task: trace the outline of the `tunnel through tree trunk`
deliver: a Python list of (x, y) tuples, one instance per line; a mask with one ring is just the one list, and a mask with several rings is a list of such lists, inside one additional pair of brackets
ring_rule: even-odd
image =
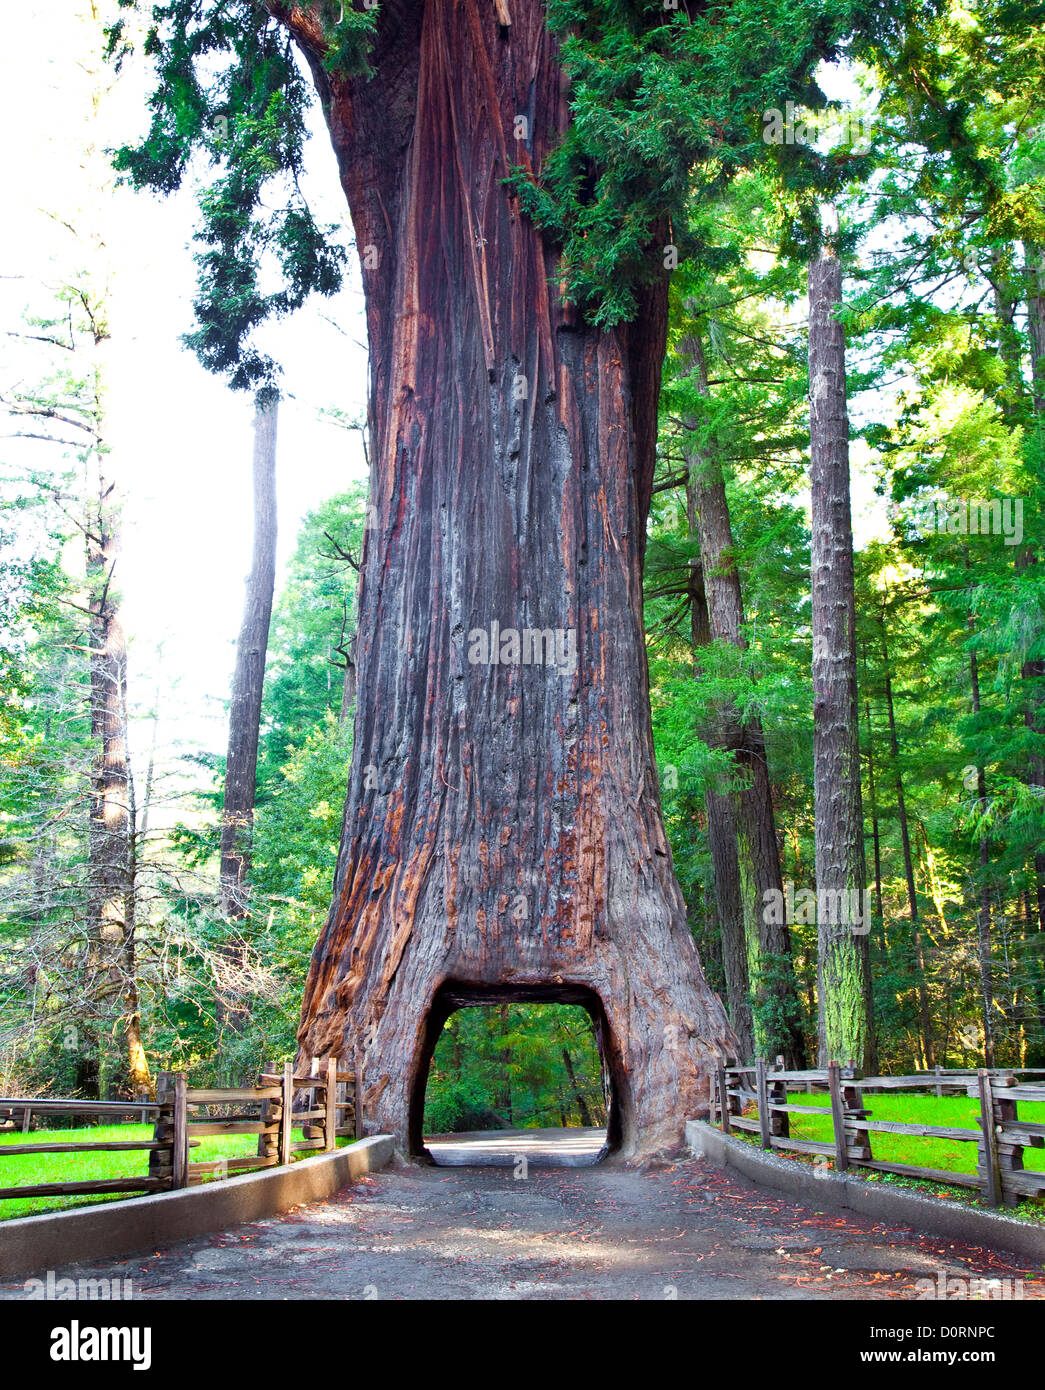
[[(435, 994), (427, 1016), (425, 1031), (410, 1100), (408, 1127), (408, 1149), (414, 1157), (426, 1152), (423, 1139), (423, 1121), (426, 1091), (434, 1052), (445, 1023), (457, 1009), (490, 1006), (503, 1006), (513, 1003), (547, 1003), (571, 1005), (583, 1008), (592, 1020), (596, 1045), (603, 1070), (609, 1081), (607, 1112), (607, 1149), (611, 1154), (621, 1147), (621, 1099), (628, 1096), (629, 1080), (621, 1064), (621, 1047), (613, 1037), (601, 1000), (590, 988), (567, 985), (485, 985), (452, 980), (444, 983)], [(590, 1124), (590, 1118), (581, 1118), (584, 1125)]]

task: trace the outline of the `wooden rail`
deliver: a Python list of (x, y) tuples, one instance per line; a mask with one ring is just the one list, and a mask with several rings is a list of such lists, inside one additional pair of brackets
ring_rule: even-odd
[[(45, 1098), (0, 1098), (0, 1119), (22, 1115), (22, 1133), (28, 1132), (30, 1114), (61, 1114), (113, 1118), (136, 1114), (154, 1119), (152, 1139), (0, 1144), (0, 1159), (27, 1154), (144, 1151), (150, 1155), (147, 1176), (0, 1187), (0, 1200), (24, 1197), (170, 1191), (244, 1171), (291, 1163), (297, 1155), (335, 1150), (338, 1137), (363, 1138), (362, 1106), (357, 1104), (356, 1073), (340, 1070), (332, 1057), (320, 1073), (318, 1061), (312, 1062), (312, 1075), (295, 1075), (291, 1063), (278, 1071), (271, 1065), (254, 1086), (229, 1088), (189, 1087), (185, 1074), (159, 1073), (156, 1101), (108, 1102)], [(257, 1153), (191, 1163), (190, 1154), (207, 1137), (229, 1134), (258, 1135)], [(305, 1138), (293, 1140), (293, 1127), (300, 1123)], [(295, 1098), (305, 1100), (304, 1108), (295, 1109)]]
[[(1045, 1075), (1041, 1072), (995, 1070), (923, 1072), (901, 1077), (861, 1077), (855, 1067), (832, 1063), (825, 1069), (789, 1071), (758, 1061), (752, 1067), (720, 1066), (716, 1069), (712, 1113), (725, 1134), (737, 1130), (758, 1135), (762, 1148), (826, 1157), (839, 1172), (854, 1167), (978, 1189), (987, 1205), (1015, 1205), (1025, 1197), (1045, 1197), (1045, 1171), (1025, 1171), (1022, 1152), (1028, 1147), (1045, 1147), (1045, 1124), (1018, 1119), (1019, 1102), (1045, 1103), (1045, 1085), (1017, 1079)], [(892, 1091), (917, 1089), (967, 1095), (980, 1101), (976, 1129), (875, 1119), (864, 1097)], [(869, 1138), (874, 1132), (904, 1134), (919, 1138), (936, 1138), (977, 1144), (977, 1168), (974, 1174), (875, 1160)], [(790, 1136), (790, 1114), (816, 1115), (831, 1121), (831, 1141), (802, 1140)], [(791, 1103), (789, 1093), (827, 1090), (829, 1107)]]
[[(110, 1102), (47, 1098), (0, 1098), (0, 1114), (23, 1112), (22, 1132), (27, 1134), (32, 1111), (54, 1115), (85, 1115), (97, 1118), (123, 1118), (129, 1113), (156, 1114), (159, 1106), (151, 1102)], [(75, 1195), (81, 1193), (159, 1190), (151, 1175), (146, 1178), (132, 1178), (41, 1184), (24, 1184), (13, 1187), (0, 1187), (0, 1200), (18, 1197)], [(149, 1141), (94, 1142), (0, 1144), (0, 1158), (36, 1153), (129, 1150), (152, 1150), (157, 1146)]]
[(74, 1114), (91, 1117), (138, 1115), (140, 1123), (145, 1123), (156, 1112), (156, 1104), (146, 1099), (125, 1102), (73, 1101), (48, 1097), (28, 1098), (0, 1098), (0, 1130), (11, 1130), (17, 1126), (16, 1116), (21, 1115), (21, 1133), (29, 1133), (32, 1113), (53, 1114)]

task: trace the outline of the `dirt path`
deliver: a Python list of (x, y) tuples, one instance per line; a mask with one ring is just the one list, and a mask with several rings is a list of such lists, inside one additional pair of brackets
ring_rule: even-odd
[[(153, 1254), (58, 1271), (58, 1277), (132, 1278), (135, 1299), (231, 1299), (255, 1298), (531, 1300), (708, 1298), (713, 1299), (916, 1299), (924, 1290), (917, 1281), (951, 1279), (951, 1297), (961, 1297), (971, 1280), (1031, 1278), (1029, 1270), (1005, 1256), (849, 1216), (825, 1215), (744, 1183), (700, 1161), (693, 1160), (641, 1174), (602, 1165), (585, 1169), (535, 1169), (522, 1181), (508, 1168), (411, 1167), (379, 1173), (323, 1203), (300, 1207), (282, 1216), (162, 1249)], [(1024, 1284), (1024, 1300), (1045, 1296), (1045, 1284)], [(23, 1297), (22, 1283), (0, 1288), (0, 1298)]]

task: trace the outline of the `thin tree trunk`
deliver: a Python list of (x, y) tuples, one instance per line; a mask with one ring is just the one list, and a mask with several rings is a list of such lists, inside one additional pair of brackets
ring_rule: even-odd
[[(1024, 243), (1025, 304), (1028, 321), (1033, 408), (1040, 426), (1045, 413), (1045, 249), (1033, 243)], [(1025, 723), (1032, 733), (1045, 737), (1045, 694), (1041, 691), (1045, 677), (1045, 660), (1037, 659), (1023, 663), (1021, 674), (1024, 683), (1033, 683), (1027, 697)], [(1032, 865), (1035, 882), (1040, 929), (1045, 931), (1045, 847), (1033, 854)], [(1033, 757), (1028, 760), (1026, 780), (1030, 786), (1042, 789), (1045, 785), (1045, 758)], [(1020, 546), (1015, 557), (1015, 567), (1020, 570), (1038, 562), (1038, 557), (1029, 548)], [(1017, 361), (1017, 375), (1022, 383), (1022, 375)]]
[[(1035, 743), (1045, 742), (1045, 660), (1034, 659), (1022, 662), (1021, 671), (1025, 701), (1024, 722)], [(1042, 929), (1045, 930), (1045, 847), (1039, 846), (1031, 856), (1030, 866), (1034, 879), (1039, 918)], [(1031, 754), (1026, 760), (1025, 782), (1039, 796), (1045, 795), (1045, 758)], [(1024, 562), (1021, 569), (1038, 562), (1029, 552), (1022, 556)]]
[(575, 1098), (582, 1127), (592, 1127), (593, 1121), (585, 1099), (577, 1081), (571, 1057), (568, 1048), (562, 1047), (562, 1054), (571, 1089)]
[[(737, 1039), (739, 1058), (746, 1062), (756, 1056), (748, 947), (738, 854), (737, 803), (732, 790), (720, 790), (709, 782), (705, 792), (708, 842), (712, 865), (712, 881), (729, 1019)], [(699, 559), (691, 562), (689, 604), (694, 677), (701, 680), (701, 653), (712, 641), (703, 564)], [(689, 538), (692, 544), (698, 543), (696, 491), (691, 472), (686, 484), (686, 495)], [(723, 735), (721, 716), (703, 734), (710, 747), (728, 746), (728, 736)]]
[(830, 904), (861, 902), (866, 899), (861, 800), (855, 640), (855, 598), (849, 470), (849, 447), (844, 334), (836, 315), (842, 300), (842, 270), (831, 240), (835, 232), (833, 209), (829, 213), (824, 244), (808, 269), (812, 534), (811, 555), (814, 707), (814, 805), (818, 935), (818, 1030), (820, 1063), (852, 1059), (864, 1067), (874, 1055), (867, 922), (853, 923), (845, 909), (832, 911)]
[[(995, 1065), (994, 1010), (994, 987), (992, 953), (990, 862), (989, 839), (980, 831), (979, 846), (980, 882), (978, 892), (977, 933), (977, 949), (984, 1034), (984, 1065), (990, 1069)], [(977, 655), (974, 650), (970, 654), (970, 677), (972, 712), (978, 716), (981, 708)], [(984, 766), (977, 764), (977, 796), (981, 818), (987, 813), (987, 793)]]
[[(87, 1022), (81, 1043), (95, 1051), (95, 1061), (84, 1065), (79, 1082), (94, 1094), (104, 1088), (135, 1095), (151, 1092), (152, 1083), (142, 1041), (133, 944), (135, 890), (134, 833), (127, 731), (127, 643), (121, 619), (115, 571), (120, 555), (118, 500), (114, 481), (105, 474), (98, 451), (97, 500), (92, 504), (86, 529), (92, 738), (94, 755), (88, 847), (89, 915), (87, 958)], [(106, 1077), (102, 1039), (108, 1030), (107, 1019), (119, 1017), (124, 1040), (123, 1057), (112, 1075)]]
[(875, 782), (873, 733), (870, 701), (865, 699), (865, 715), (868, 744), (868, 784), (872, 824), (875, 896), (877, 921), (884, 926), (884, 912), (882, 882), (880, 832)]
[(924, 1065), (927, 1069), (936, 1065), (931, 1010), (927, 983), (924, 949), (913, 864), (913, 856), (900, 761), (885, 618), (884, 611), (880, 616), (884, 685), (892, 761), (910, 918), (912, 945), (915, 959), (916, 987), (919, 1009), (919, 1024)]
[[(369, 431), (373, 520), (366, 533), (358, 602), (358, 686), (350, 783), (331, 914), (318, 942), (305, 990), (299, 1044), (316, 1057), (366, 1046), (366, 1119), (406, 1149), (421, 1153), (420, 1104), (432, 1049), (448, 1010), (495, 996), (583, 1001), (597, 1022), (616, 1092), (610, 1137), (627, 1157), (677, 1148), (686, 1117), (708, 1106), (710, 1068), (736, 1045), (721, 1007), (704, 980), (663, 829), (652, 743), (642, 605), (642, 561), (655, 451), (659, 381), (667, 324), (667, 279), (646, 288), (634, 322), (605, 332), (586, 323), (548, 288), (562, 277), (557, 254), (504, 185), (513, 163), (540, 168), (568, 122), (568, 89), (541, 0), (512, 0), (509, 26), (478, 0), (389, 1), (380, 7), (370, 79), (330, 73), (318, 9), (278, 5), (303, 47), (320, 90), (362, 254), (372, 363)], [(492, 626), (557, 633), (563, 661), (521, 661), (509, 642), (484, 644)], [(527, 139), (516, 138), (518, 112), (528, 113)]]
[[(265, 667), (275, 580), (277, 525), (276, 480), (277, 399), (268, 397), (257, 401), (254, 420), (253, 483), (254, 523), (252, 568), (248, 577), (232, 687), (221, 831), (220, 890), (222, 914), (226, 924), (224, 950), (234, 968), (243, 962), (244, 933), (249, 915), (248, 884), (256, 787), (257, 759)], [(219, 1001), (219, 1021), (237, 1031), (246, 1021), (244, 1008), (230, 1004), (227, 997)]]
[(998, 323), (996, 342), (999, 357), (1005, 369), (1006, 389), (999, 394), (1002, 413), (1008, 421), (1015, 422), (1019, 415), (1021, 400), (1025, 398), (1025, 388), (1022, 368), (1020, 339), (1015, 326), (1017, 298), (1003, 264), (1003, 253), (995, 246), (991, 251), (993, 301)]
[[(767, 901), (784, 902), (764, 733), (757, 714), (742, 723), (735, 709), (722, 710), (719, 721), (720, 746), (728, 748), (744, 785), (734, 798), (735, 855), (748, 969), (753, 995), (754, 1050), (763, 1057), (784, 1056), (787, 1066), (800, 1066), (803, 1059), (803, 1044), (797, 1021), (800, 1017), (789, 930), (783, 912), (766, 911)], [(692, 534), (695, 513), (711, 637), (745, 651), (744, 616), (740, 578), (734, 557), (732, 531), (722, 465), (713, 450), (703, 454), (687, 446), (687, 500)], [(701, 332), (694, 325), (680, 347), (700, 395), (710, 396)]]
[(1031, 350), (1031, 360), (1034, 410), (1037, 416), (1045, 416), (1045, 251), (1041, 246), (1024, 242), (1025, 273), (1028, 281), (1026, 303)]
[[(1045, 416), (1045, 252), (1039, 245), (1024, 243), (1024, 301), (1027, 313), (1030, 347), (1031, 395), (1034, 412), (1039, 421)], [(1019, 340), (1014, 327), (1017, 295), (1001, 282), (995, 288), (996, 307), (1002, 322), (1000, 350), (1017, 398), (1023, 394), (1024, 384)], [(1025, 715), (1025, 725), (1033, 733), (1045, 739), (1045, 660), (1037, 659), (1022, 663), (1021, 677), (1027, 687)], [(1039, 849), (1033, 856), (1033, 870), (1036, 882), (1039, 917), (1045, 928), (1045, 849)], [(1023, 780), (1040, 794), (1045, 784), (1045, 757), (1030, 757)], [(1019, 546), (1015, 555), (1015, 569), (1020, 571), (1038, 562), (1038, 558), (1029, 547)]]
[[(513, 1091), (510, 1068), (512, 1057), (510, 1048), (506, 1046), (501, 1049), (500, 1060), (502, 1069), (503, 1085), (500, 1106), (507, 1114), (509, 1127), (514, 1127)], [(503, 1004), (499, 1010), (500, 1030), (502, 1036), (508, 1023), (510, 1004)]]
[(1029, 890), (1022, 892), (1024, 939), (1027, 944), (1025, 956), (1033, 1000), (1031, 1035), (1033, 1039), (1028, 1065), (1041, 1065), (1040, 1059), (1045, 1059), (1045, 958), (1035, 938), (1042, 931), (1032, 907), (1032, 896)]

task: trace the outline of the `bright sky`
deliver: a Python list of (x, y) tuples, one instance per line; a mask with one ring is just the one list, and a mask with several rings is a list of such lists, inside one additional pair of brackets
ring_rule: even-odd
[[(126, 491), (122, 585), (131, 651), (131, 699), (140, 710), (151, 706), (157, 679), (157, 644), (163, 645), (160, 747), (224, 749), (227, 698), (251, 549), (252, 402), (203, 370), (178, 337), (193, 326), (192, 191), (164, 200), (119, 188), (102, 200), (86, 200), (82, 150), (88, 127), (90, 78), (82, 69), (86, 0), (24, 0), (5, 9), (0, 71), (0, 127), (6, 134), (1, 158), (6, 207), (0, 228), (0, 327), (15, 330), (24, 303), (47, 303), (40, 286), (57, 282), (81, 257), (69, 232), (57, 222), (103, 227), (113, 274), (114, 333), (109, 362), (113, 470)], [(365, 410), (367, 368), (361, 294), (354, 252), (350, 285), (334, 300), (317, 300), (267, 334), (266, 346), (285, 368), (278, 452), (280, 564), (289, 556), (302, 514), (365, 473), (358, 436), (317, 418), (320, 408), (337, 407), (356, 417)], [(317, 108), (306, 190), (318, 216), (349, 229), (334, 160)], [(144, 72), (130, 70), (105, 102), (99, 144), (133, 140), (144, 126)], [(32, 382), (40, 361), (14, 339), (2, 339), (1, 380)], [(59, 463), (54, 447), (4, 440), (3, 460)], [(131, 734), (140, 751), (150, 733), (140, 726)]]

